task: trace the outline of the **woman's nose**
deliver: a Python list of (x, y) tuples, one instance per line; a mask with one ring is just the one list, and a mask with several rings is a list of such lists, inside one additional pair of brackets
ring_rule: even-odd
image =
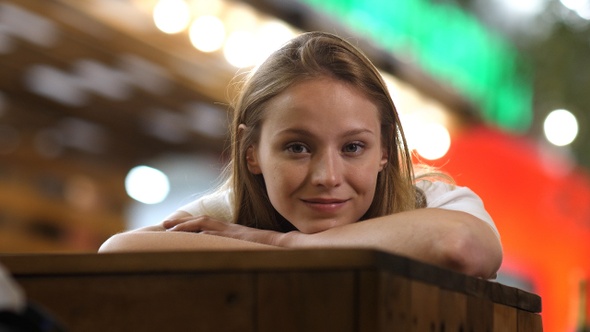
[(340, 185), (343, 177), (342, 162), (339, 153), (333, 152), (326, 152), (316, 156), (315, 160), (312, 164), (312, 171), (311, 178), (312, 184), (327, 187), (336, 187)]

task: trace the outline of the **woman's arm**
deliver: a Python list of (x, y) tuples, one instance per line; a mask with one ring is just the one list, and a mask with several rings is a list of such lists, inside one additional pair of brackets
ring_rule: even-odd
[(292, 232), (276, 237), (273, 244), (287, 247), (342, 246), (370, 247), (409, 257), (477, 277), (489, 278), (494, 276), (501, 265), (502, 257), (502, 247), (499, 239), (490, 226), (468, 213), (443, 209), (428, 208), (404, 212), (334, 228), (316, 234), (305, 234), (297, 232)]
[(502, 261), (502, 248), (498, 237), (489, 225), (470, 214), (458, 211), (434, 208), (427, 208), (404, 212), (333, 228), (313, 234), (306, 234), (299, 232), (281, 233), (250, 228), (244, 226), (219, 222), (207, 217), (190, 217), (166, 221), (163, 226), (174, 231), (197, 231), (207, 235), (213, 235), (290, 248), (323, 247), (368, 247), (406, 256), (474, 276), (486, 278), (494, 276)]
[[(171, 232), (167, 231), (163, 224), (159, 224), (123, 233), (116, 234), (103, 243), (99, 249), (99, 253), (120, 252), (155, 251), (164, 251), (193, 250), (250, 249), (254, 250), (273, 249), (277, 249), (277, 247), (233, 238), (186, 232)], [(184, 218), (190, 216), (187, 212), (177, 211), (167, 219), (173, 219)]]
[(297, 248), (322, 247), (368, 247), (406, 256), (474, 276), (486, 278), (494, 276), (502, 261), (502, 248), (498, 237), (489, 225), (470, 214), (464, 212), (433, 208), (428, 208), (404, 212), (334, 228), (314, 234), (306, 234), (298, 232), (281, 233), (250, 228), (244, 226), (223, 222), (207, 217), (194, 217), (184, 212), (177, 212), (160, 225), (147, 227), (135, 231), (114, 235), (102, 245), (98, 252), (184, 250), (231, 249), (274, 249), (278, 247)]

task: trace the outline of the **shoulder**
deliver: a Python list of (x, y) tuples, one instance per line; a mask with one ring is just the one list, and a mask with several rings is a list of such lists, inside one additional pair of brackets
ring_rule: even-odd
[(484, 203), (478, 195), (468, 187), (459, 186), (441, 181), (420, 181), (415, 185), (423, 191), (426, 197), (428, 208), (439, 208), (451, 210), (462, 211), (471, 214), (485, 222), (492, 227), (496, 234), (499, 234), (492, 218), (485, 208)]

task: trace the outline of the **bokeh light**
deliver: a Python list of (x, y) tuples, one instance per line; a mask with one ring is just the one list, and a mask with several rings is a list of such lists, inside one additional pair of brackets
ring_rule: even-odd
[(568, 111), (563, 109), (559, 109), (551, 112), (546, 118), (544, 122), (544, 132), (546, 137), (549, 142), (557, 146), (564, 146), (573, 142), (577, 136), (578, 132), (578, 122), (574, 115)]
[(271, 53), (278, 49), (295, 35), (288, 25), (281, 21), (275, 20), (270, 20), (259, 27), (257, 34), (258, 45), (254, 61), (258, 64), (263, 62)]
[(248, 67), (254, 65), (256, 61), (256, 49), (251, 45), (255, 45), (255, 36), (251, 32), (245, 31), (235, 31), (229, 35), (224, 47), (224, 55), (226, 60), (235, 67), (240, 68)]
[(194, 20), (190, 27), (189, 35), (192, 45), (199, 50), (203, 52), (213, 52), (219, 50), (223, 45), (225, 38), (225, 28), (223, 22), (217, 17), (209, 15), (201, 16)]
[(451, 140), (449, 132), (446, 127), (438, 123), (426, 123), (420, 126), (419, 131), (416, 135), (411, 135), (415, 142), (413, 142), (416, 152), (422, 157), (429, 160), (434, 160), (442, 158), (448, 151), (451, 144)]
[(259, 18), (256, 12), (250, 7), (246, 5), (235, 2), (233, 6), (229, 7), (226, 11), (224, 15), (224, 21), (226, 24), (228, 31), (254, 31), (259, 23)]
[(147, 166), (141, 165), (130, 170), (125, 180), (125, 188), (129, 196), (134, 199), (145, 204), (156, 204), (162, 202), (168, 195), (170, 191), (170, 185), (168, 177), (160, 170)]
[(154, 9), (153, 16), (154, 22), (157, 28), (163, 32), (169, 34), (174, 34), (183, 31), (190, 24), (190, 9), (187, 3), (182, 0), (160, 0), (156, 5)]
[(404, 133), (408, 142), (408, 146), (411, 150), (415, 150), (423, 159), (434, 160), (439, 159), (445, 156), (451, 147), (451, 136), (448, 129), (440, 123), (436, 122), (427, 122), (422, 118), (416, 114), (403, 114), (401, 118), (402, 124), (404, 128)]

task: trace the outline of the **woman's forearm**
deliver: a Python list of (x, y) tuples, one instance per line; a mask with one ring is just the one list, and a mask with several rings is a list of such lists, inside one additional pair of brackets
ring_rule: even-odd
[(289, 247), (368, 247), (406, 256), (471, 275), (486, 278), (494, 276), (502, 261), (502, 250), (500, 242), (493, 230), (486, 224), (472, 215), (463, 212), (440, 209), (419, 209), (378, 218), (334, 228), (314, 234), (304, 234), (297, 232), (287, 233), (279, 239), (278, 245)]
[(183, 232), (157, 231), (143, 230), (121, 233), (113, 236), (103, 243), (99, 249), (99, 253), (125, 252), (158, 251), (176, 251), (209, 250), (253, 250), (276, 249), (279, 247), (213, 235)]

